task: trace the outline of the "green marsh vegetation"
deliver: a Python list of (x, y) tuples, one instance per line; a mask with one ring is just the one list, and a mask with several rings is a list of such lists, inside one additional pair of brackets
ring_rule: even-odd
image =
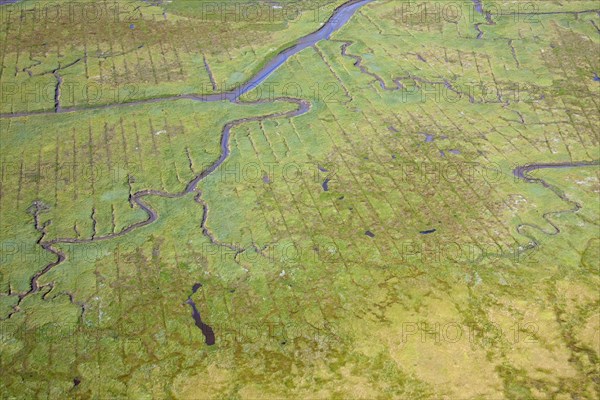
[[(69, 257), (41, 278), (40, 284), (54, 284), (24, 299), (15, 313), (16, 293), (27, 290), (30, 277), (55, 257), (35, 245), (39, 237), (27, 208), (37, 199), (50, 208), (41, 215), (50, 237), (88, 237), (115, 232), (147, 216), (127, 201), (130, 193), (146, 188), (179, 192), (199, 170), (219, 157), (222, 126), (231, 120), (292, 110), (286, 102), (254, 104), (206, 103), (179, 100), (109, 109), (1, 120), (3, 173), (0, 203), (2, 258), (2, 316), (14, 313), (2, 323), (1, 391), (15, 397), (300, 398), (598, 398), (598, 292), (598, 168), (544, 169), (530, 173), (566, 195), (569, 203), (542, 184), (515, 178), (513, 169), (526, 164), (598, 160), (598, 55), (597, 15), (539, 14), (537, 22), (497, 16), (489, 26), (484, 16), (450, 22), (414, 16), (405, 22), (396, 1), (379, 1), (362, 8), (342, 31), (293, 57), (243, 101), (264, 97), (297, 96), (312, 102), (311, 111), (295, 118), (274, 118), (242, 124), (232, 130), (229, 159), (198, 185), (209, 211), (203, 233), (204, 210), (192, 194), (176, 199), (147, 197), (160, 219), (119, 239), (60, 247)], [(252, 47), (278, 48), (269, 37), (247, 35), (247, 41), (210, 65), (218, 78), (242, 81), (268, 56)], [(123, 82), (149, 86), (144, 97), (192, 93), (208, 81), (202, 60), (197, 59), (182, 69), (196, 78), (169, 81), (167, 62), (155, 62), (156, 82), (132, 75)], [(142, 43), (173, 35), (191, 25), (160, 21), (163, 9), (143, 8), (154, 15), (135, 24)], [(208, 347), (185, 302), (195, 282), (203, 283), (194, 298), (204, 321), (213, 327), (218, 342)], [(593, 1), (563, 4), (539, 2), (538, 12), (594, 9)], [(53, 101), (37, 105), (13, 102), (2, 112), (53, 108)], [(164, 8), (178, 18), (192, 18), (197, 9), (175, 4)], [(298, 26), (278, 33), (281, 45), (305, 32)], [(97, 46), (120, 28), (103, 23)], [(122, 63), (136, 63), (135, 52), (120, 56)], [(182, 55), (185, 42), (167, 42)], [(43, 63), (56, 66), (56, 56), (48, 55)], [(189, 36), (188, 46), (204, 43)], [(485, 34), (478, 40), (475, 22)], [(5, 60), (18, 58), (7, 50)], [(583, 207), (574, 213), (572, 201)]]

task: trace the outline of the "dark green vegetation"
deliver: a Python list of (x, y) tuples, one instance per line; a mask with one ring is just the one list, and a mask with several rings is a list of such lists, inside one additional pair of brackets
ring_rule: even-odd
[[(401, 1), (377, 1), (362, 8), (342, 31), (293, 57), (245, 100), (263, 99), (262, 104), (202, 103), (184, 99), (60, 114), (1, 119), (2, 175), (0, 194), (1, 295), (0, 392), (7, 397), (32, 398), (376, 398), (525, 399), (598, 398), (599, 298), (598, 166), (535, 170), (524, 177), (540, 179), (528, 182), (512, 173), (519, 165), (598, 161), (599, 94), (598, 13), (571, 13), (598, 8), (594, 1), (534, 2), (536, 15), (480, 15), (465, 3), (458, 19), (404, 8)], [(50, 97), (38, 102), (16, 95), (2, 102), (2, 113), (54, 109), (55, 72), (67, 83), (110, 90), (136, 88), (124, 101), (213, 91), (204, 56), (216, 80), (239, 85), (284, 45), (320, 26), (308, 14), (295, 24), (213, 23), (197, 18), (200, 7), (177, 1), (163, 7), (143, 5), (137, 21), (42, 24), (11, 16), (2, 26), (2, 91), (39, 82), (50, 85)], [(176, 198), (148, 197), (144, 200), (160, 216), (154, 223), (108, 241), (57, 245), (67, 259), (39, 278), (40, 291), (18, 298), (30, 288), (31, 278), (57, 257), (39, 246), (32, 204), (44, 205), (38, 219), (47, 240), (62, 238), (92, 239), (110, 235), (148, 217), (129, 197), (144, 188), (176, 193), (221, 155), (221, 130), (230, 121), (290, 112), (297, 106), (287, 101), (265, 101), (284, 96), (301, 98), (311, 103), (311, 111), (296, 117), (268, 117), (232, 128), (230, 158), (197, 186), (200, 191)], [(192, 297), (204, 321), (214, 329), (216, 345), (207, 346), (186, 302), (196, 282), (203, 284)], [(93, 107), (88, 97), (61, 97), (61, 106)], [(491, 11), (505, 3), (482, 2)], [(111, 96), (97, 103), (116, 103)]]
[[(259, 10), (253, 13), (240, 2), (233, 9), (225, 2), (193, 1), (175, 2), (164, 9), (141, 2), (86, 1), (63, 3), (58, 2), (30, 1), (2, 7), (2, 41), (3, 89), (0, 113), (53, 109), (57, 73), (63, 79), (61, 102), (62, 107), (110, 104), (163, 96), (224, 91), (246, 81), (266, 61), (292, 41), (317, 29), (342, 1), (323, 1), (289, 5), (285, 2), (282, 11), (276, 12), (268, 2), (258, 2)], [(196, 10), (190, 16), (186, 10)]]

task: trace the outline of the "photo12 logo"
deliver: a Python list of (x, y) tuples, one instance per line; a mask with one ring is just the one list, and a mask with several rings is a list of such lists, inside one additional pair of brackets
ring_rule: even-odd
[(525, 245), (520, 244), (506, 245), (494, 242), (482, 243), (484, 242), (460, 242), (453, 240), (438, 240), (427, 242), (421, 242), (413, 240), (400, 242), (400, 260), (405, 263), (408, 262), (415, 262), (430, 265), (437, 263), (456, 263), (483, 264), (487, 266), (491, 266), (499, 262), (504, 261), (515, 264), (521, 264), (525, 265), (539, 263), (538, 258), (540, 246), (534, 243), (530, 243)]
[(104, 1), (100, 2), (88, 1), (70, 1), (47, 0), (43, 1), (30, 2), (22, 1), (13, 1), (0, 7), (0, 20), (6, 23), (12, 19), (18, 20), (22, 23), (30, 22), (36, 24), (80, 23), (93, 23), (103, 21), (126, 22), (133, 22), (142, 18), (142, 12), (139, 2), (130, 0), (116, 1)]
[(58, 185), (65, 185), (98, 182), (99, 181), (114, 183), (125, 183), (131, 174), (141, 171), (141, 165), (134, 162), (129, 162), (119, 161), (109, 164), (96, 164), (92, 165), (88, 162), (46, 162), (27, 165), (24, 160), (13, 160), (7, 159), (0, 162), (0, 181), (4, 183), (9, 183), (16, 180), (21, 180), (28, 183), (35, 182), (53, 181)]
[(560, 90), (556, 87), (542, 87), (534, 84), (514, 82), (487, 82), (483, 81), (461, 82), (451, 82), (447, 80), (431, 81), (421, 78), (414, 77), (404, 79), (401, 91), (401, 98), (403, 102), (422, 102), (449, 103), (453, 104), (463, 101), (468, 101), (473, 104), (505, 104), (524, 103), (529, 104), (542, 101), (548, 96), (555, 95)]
[(223, 1), (219, 2), (199, 2), (200, 12), (200, 20), (207, 22), (268, 22), (272, 23), (277, 22), (293, 22), (298, 20), (303, 14), (303, 10), (301, 3), (293, 2), (290, 3), (286, 2), (274, 4), (270, 2), (251, 2), (229, 1)]
[[(127, 84), (122, 86), (116, 85), (104, 85), (97, 83), (91, 82), (83, 84), (81, 83), (64, 81), (61, 85), (60, 92), (60, 99), (62, 104), (73, 105), (77, 103), (83, 103), (89, 105), (105, 103), (124, 103), (144, 96), (144, 90), (134, 84)], [(53, 81), (52, 82), (44, 83), (26, 81), (20, 82), (11, 82), (3, 81), (0, 85), (0, 101), (5, 104), (23, 103), (32, 104), (46, 104), (50, 107), (55, 105), (56, 99), (56, 91), (57, 83)]]
[(291, 344), (297, 339), (302, 339), (322, 344), (331, 344), (340, 340), (333, 325), (326, 321), (320, 326), (290, 322), (291, 323), (272, 321), (243, 324), (227, 323), (211, 325), (217, 336), (217, 342), (222, 345), (245, 344), (263, 342), (273, 342), (283, 346)]
[(7, 343), (13, 340), (31, 340), (36, 342), (47, 341), (67, 341), (74, 337), (74, 334), (81, 329), (81, 325), (77, 323), (65, 322), (52, 322), (37, 326), (30, 327), (21, 322), (5, 321), (0, 321), (0, 343)]
[(126, 330), (118, 326), (116, 328), (108, 327), (103, 329), (99, 329), (76, 322), (65, 322), (55, 321), (46, 323), (42, 325), (29, 326), (22, 322), (5, 321), (0, 321), (0, 344), (6, 344), (16, 341), (30, 341), (36, 343), (42, 343), (47, 342), (59, 344), (73, 344), (77, 343), (85, 347), (94, 343), (90, 338), (102, 338), (106, 340), (118, 341), (124, 343), (140, 343), (139, 331), (129, 326)]
[(210, 83), (206, 82), (202, 84), (200, 98), (204, 101), (211, 99), (227, 100), (232, 98), (236, 99), (242, 97), (243, 101), (247, 102), (268, 101), (273, 101), (279, 98), (296, 98), (309, 99), (316, 102), (333, 103), (339, 103), (341, 98), (342, 91), (340, 83), (336, 81), (315, 82), (309, 84), (293, 81), (286, 81), (282, 82), (274, 81), (268, 81), (264, 82), (260, 81), (251, 81), (241, 84), (231, 84), (224, 82), (220, 83), (214, 82)]
[[(341, 262), (339, 251), (336, 243), (332, 240), (321, 239), (319, 243), (311, 244), (301, 244), (289, 242), (271, 245), (261, 249), (256, 246), (245, 248), (238, 244), (223, 245), (219, 245), (212, 243), (204, 243), (201, 249), (201, 253), (204, 258), (216, 260), (221, 262), (234, 260), (243, 266), (245, 263), (254, 264), (259, 261), (265, 261), (271, 264), (280, 265), (287, 268), (300, 265), (307, 263), (311, 264), (329, 264)], [(286, 276), (283, 271), (280, 276)]]
[(448, 343), (452, 344), (465, 341), (472, 346), (489, 347), (503, 342), (507, 342), (512, 344), (521, 343), (537, 343), (537, 335), (539, 328), (535, 322), (518, 322), (507, 328), (504, 328), (498, 324), (492, 322), (486, 323), (484, 327), (458, 322), (436, 323), (431, 323), (423, 321), (413, 322), (403, 322), (400, 329), (400, 340), (402, 344), (413, 343), (432, 343), (437, 344)]
[(462, 21), (473, 23), (483, 20), (493, 24), (492, 18), (509, 18), (511, 22), (524, 22), (535, 23), (539, 22), (537, 15), (539, 11), (539, 5), (535, 2), (506, 2), (474, 0), (470, 1), (418, 1), (409, 0), (402, 3), (395, 8), (396, 18), (406, 25), (423, 25), (445, 23), (457, 24)]
[(454, 185), (462, 183), (467, 183), (471, 184), (480, 181), (486, 182), (489, 184), (497, 183), (506, 178), (500, 165), (495, 163), (463, 162), (458, 161), (454, 162), (450, 161), (433, 162), (429, 161), (425, 162), (405, 162), (403, 161), (397, 164), (400, 171), (399, 178), (401, 182), (410, 183), (422, 183), (435, 184), (444, 183)]
[(217, 173), (220, 178), (221, 183), (239, 183), (244, 182), (252, 184), (262, 183), (267, 184), (277, 183), (300, 184), (303, 182), (315, 182), (321, 184), (327, 179), (332, 180), (336, 175), (337, 171), (337, 167), (334, 163), (322, 164), (311, 162), (249, 162), (241, 163), (238, 162), (234, 163), (227, 163), (222, 166)]
[(268, 1), (219, 1), (199, 2), (199, 6), (200, 20), (207, 22), (219, 22), (223, 23), (234, 22), (238, 23), (242, 22), (257, 23), (255, 22), (270, 23), (288, 23), (301, 21), (301, 19), (313, 22), (324, 23), (331, 17), (337, 6), (335, 2), (324, 0), (303, 0), (301, 1), (280, 2)]
[[(111, 247), (107, 241), (100, 241), (96, 243), (65, 243), (55, 244), (54, 247), (63, 254), (68, 262), (72, 264), (70, 268), (75, 269), (108, 257), (115, 262), (125, 262), (144, 244), (126, 241), (122, 242), (115, 248)], [(21, 266), (25, 264), (30, 264), (43, 266), (56, 261), (56, 254), (46, 250), (34, 240), (30, 241), (18, 240), (6, 240), (0, 243), (0, 267), (13, 266)], [(10, 273), (5, 272), (4, 280), (4, 284), (9, 284)], [(90, 238), (82, 235), (79, 239), (85, 240)]]
[(463, 13), (465, 9), (464, 2), (457, 2), (419, 1), (407, 1), (396, 7), (396, 16), (400, 19), (402, 23), (411, 25), (422, 24), (447, 22), (448, 23), (458, 23), (459, 20), (464, 17)]

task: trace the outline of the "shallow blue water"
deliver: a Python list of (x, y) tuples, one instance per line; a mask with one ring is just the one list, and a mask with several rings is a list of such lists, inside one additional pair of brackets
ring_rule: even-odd
[(475, 9), (478, 13), (483, 14), (483, 9), (482, 5), (481, 0), (473, 0), (473, 1), (475, 8)]
[(230, 100), (237, 100), (239, 97), (255, 88), (263, 82), (276, 70), (290, 58), (304, 49), (314, 45), (319, 41), (329, 39), (333, 33), (343, 27), (360, 7), (375, 0), (358, 0), (353, 3), (347, 3), (339, 7), (330, 18), (319, 30), (301, 38), (296, 44), (282, 51), (270, 61), (246, 83), (233, 93), (227, 93), (226, 98)]

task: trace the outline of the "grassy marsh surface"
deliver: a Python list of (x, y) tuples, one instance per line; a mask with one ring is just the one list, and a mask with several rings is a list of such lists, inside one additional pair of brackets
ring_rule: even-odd
[[(239, 102), (202, 103), (184, 99), (51, 115), (1, 118), (2, 175), (0, 191), (0, 356), (0, 393), (7, 398), (205, 398), (598, 399), (599, 338), (599, 166), (534, 170), (523, 180), (513, 174), (518, 165), (598, 161), (599, 94), (598, 13), (572, 13), (597, 9), (597, 1), (539, 2), (516, 18), (506, 3), (482, 1), (487, 18), (464, 2), (461, 16), (436, 13), (423, 14), (399, 1), (376, 1), (361, 8), (341, 31), (296, 55)], [(63, 80), (88, 88), (91, 81), (103, 90), (136, 87), (129, 101), (199, 92), (212, 87), (204, 56), (217, 82), (242, 83), (282, 46), (319, 27), (307, 13), (295, 24), (206, 21), (201, 2), (176, 2), (154, 6), (142, 3), (138, 20), (40, 25), (10, 14), (2, 34), (2, 84), (57, 83), (53, 70), (88, 54), (86, 58), (59, 72)], [(312, 108), (299, 116), (261, 118), (232, 127), (227, 161), (199, 183), (198, 192), (175, 198), (149, 197), (144, 200), (158, 215), (156, 222), (111, 240), (57, 245), (67, 259), (40, 277), (40, 290), (23, 297), (34, 275), (57, 257), (41, 248), (31, 206), (37, 200), (47, 208), (39, 217), (47, 239), (70, 238), (88, 239), (112, 234), (146, 218), (146, 213), (131, 201), (131, 194), (147, 189), (176, 193), (221, 155), (221, 131), (230, 121), (290, 112), (295, 104), (270, 100), (286, 97), (308, 100)], [(14, 94), (2, 104), (1, 113), (54, 109), (54, 97), (38, 102)], [(204, 321), (214, 329), (216, 344), (208, 347), (185, 302), (197, 282), (203, 286), (192, 296)], [(87, 97), (61, 98), (62, 106), (90, 107)]]

